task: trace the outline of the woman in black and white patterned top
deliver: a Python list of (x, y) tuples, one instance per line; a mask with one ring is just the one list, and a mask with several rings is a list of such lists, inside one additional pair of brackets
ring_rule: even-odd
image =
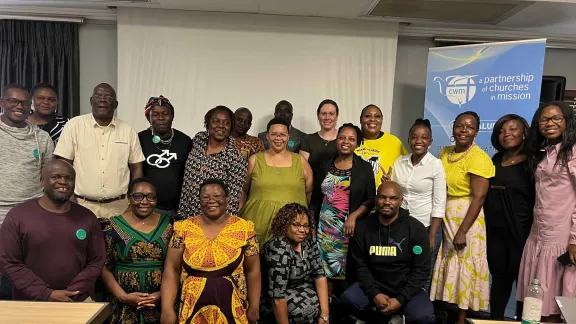
[(198, 132), (192, 140), (192, 147), (186, 162), (178, 214), (181, 219), (187, 219), (201, 214), (199, 191), (200, 186), (205, 180), (213, 178), (223, 181), (229, 189), (228, 213), (238, 216), (240, 200), (242, 194), (248, 165), (247, 161), (236, 147), (234, 139), (230, 135), (234, 128), (235, 118), (233, 112), (225, 106), (217, 106), (206, 113), (204, 123), (207, 131)]
[(262, 300), (262, 306), (263, 320), (274, 315), (277, 323), (305, 324), (312, 323), (328, 323), (329, 317), (329, 299), (328, 286), (318, 248), (315, 239), (315, 222), (308, 209), (297, 203), (291, 203), (282, 207), (272, 221), (271, 232), (273, 238), (263, 245), (261, 254), (262, 258), (262, 276), (264, 280), (263, 290), (266, 297)]
[(33, 111), (28, 119), (45, 131), (48, 132), (54, 143), (56, 144), (65, 125), (68, 121), (68, 119), (58, 115), (56, 109), (58, 101), (56, 89), (52, 85), (45, 83), (39, 83), (31, 90), (33, 105)]

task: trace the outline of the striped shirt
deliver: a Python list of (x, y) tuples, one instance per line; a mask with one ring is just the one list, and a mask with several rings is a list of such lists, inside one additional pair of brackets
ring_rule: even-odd
[(39, 125), (40, 128), (45, 131), (48, 132), (54, 143), (55, 144), (57, 143), (63, 128), (68, 121), (69, 119), (63, 117), (59, 115), (56, 115), (56, 116), (53, 120), (48, 123), (43, 125)]

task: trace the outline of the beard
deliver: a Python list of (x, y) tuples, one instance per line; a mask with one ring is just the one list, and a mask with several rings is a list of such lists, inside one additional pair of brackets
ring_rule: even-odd
[(398, 208), (394, 208), (393, 206), (388, 206), (392, 209), (389, 211), (383, 211), (380, 209), (379, 208), (378, 213), (382, 218), (386, 219), (390, 219), (394, 217), (398, 212)]
[(61, 205), (65, 203), (69, 200), (71, 196), (66, 197), (68, 196), (58, 194), (52, 191), (45, 191), (45, 195), (48, 196), (49, 199), (55, 203)]

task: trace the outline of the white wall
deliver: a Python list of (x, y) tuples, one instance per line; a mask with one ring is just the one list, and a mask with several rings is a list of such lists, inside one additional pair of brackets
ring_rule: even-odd
[[(327, 98), (335, 99), (341, 107), (339, 123), (352, 121), (357, 123), (360, 110), (365, 104), (372, 103), (381, 107), (385, 116), (391, 116), (398, 27), (396, 23), (321, 18), (191, 12), (170, 10), (151, 10), (118, 8), (118, 51), (119, 55), (118, 90), (120, 105), (118, 116), (125, 120), (133, 120), (132, 124), (139, 130), (148, 125), (141, 111), (150, 96), (166, 95), (176, 107), (175, 127), (191, 134), (203, 129), (203, 115), (215, 105), (225, 105), (234, 108), (245, 106), (252, 110), (255, 119), (251, 133), (261, 132), (272, 115), (274, 104), (285, 98), (294, 104), (294, 125), (307, 133), (317, 131), (316, 109), (319, 102)], [(388, 117), (382, 128), (389, 131), (390, 122)]]
[[(398, 42), (393, 93), (392, 113), (390, 119), (390, 131), (405, 142), (407, 136), (406, 132), (415, 119), (423, 116), (423, 111), (428, 48), (433, 47), (435, 42), (430, 38), (413, 38), (399, 37)], [(81, 114), (90, 112), (89, 98), (95, 85), (101, 82), (108, 82), (115, 87), (117, 86), (117, 30), (115, 22), (103, 24), (99, 22), (89, 21), (80, 27), (79, 35), (80, 39), (80, 80)], [(576, 62), (576, 50), (564, 49), (553, 49), (547, 48), (544, 69), (545, 75), (563, 75), (567, 77), (567, 89), (576, 89), (576, 68), (572, 68), (572, 62)], [(118, 109), (123, 108), (122, 103)]]
[(89, 101), (95, 86), (100, 83), (105, 82), (110, 84), (116, 88), (117, 84), (117, 33), (116, 22), (88, 21), (81, 25), (79, 29), (80, 72), (80, 110), (81, 114), (89, 113), (91, 109)]

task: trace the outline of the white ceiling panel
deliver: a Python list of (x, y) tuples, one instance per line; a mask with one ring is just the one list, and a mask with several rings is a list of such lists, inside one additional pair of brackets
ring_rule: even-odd
[(252, 13), (258, 13), (259, 1), (257, 0), (157, 0), (164, 9), (177, 9), (188, 10), (207, 11), (235, 12)]
[(576, 30), (576, 4), (562, 3), (538, 2), (528, 7), (505, 20), (499, 23), (498, 26), (510, 28), (518, 28), (532, 30), (537, 30), (541, 32), (545, 32), (567, 34), (575, 34)]
[(357, 18), (370, 9), (372, 5), (375, 1), (373, 0), (260, 0), (260, 13), (265, 14), (293, 15), (304, 16), (336, 17), (349, 18)]
[[(406, 10), (404, 15), (393, 18), (385, 13), (379, 17), (367, 17), (366, 15), (375, 7), (379, 0), (131, 0), (0, 0), (0, 13), (22, 14), (67, 15), (90, 19), (104, 19), (115, 20), (116, 14), (108, 7), (133, 7), (225, 12), (250, 13), (281, 15), (308, 16), (388, 20), (433, 26), (450, 22), (444, 19), (421, 21), (418, 11)], [(575, 35), (576, 29), (576, 0), (529, 0), (535, 3), (519, 11), (498, 19), (496, 27), (511, 29), (517, 29), (542, 33)], [(495, 0), (404, 0), (400, 3), (405, 6), (410, 3), (423, 5), (436, 2), (437, 5), (451, 1), (455, 2), (460, 6), (466, 2), (489, 3), (495, 3)], [(466, 28), (484, 28), (490, 25), (471, 25)], [(468, 14), (474, 14), (475, 10), (470, 7)], [(395, 2), (390, 0), (380, 0), (384, 2)]]

